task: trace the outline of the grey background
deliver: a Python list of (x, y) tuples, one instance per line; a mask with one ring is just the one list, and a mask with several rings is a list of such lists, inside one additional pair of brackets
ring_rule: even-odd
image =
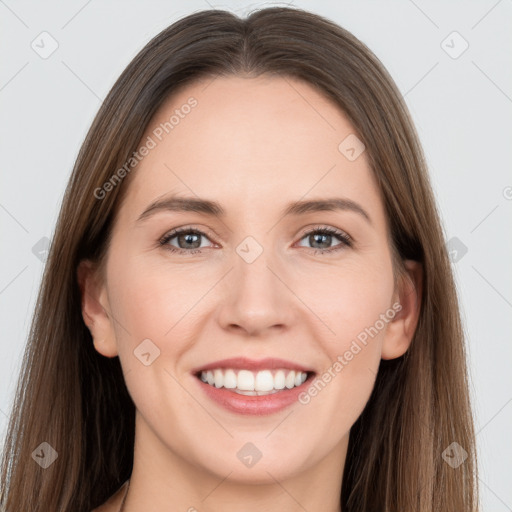
[[(416, 1), (296, 1), (289, 3), (328, 17), (354, 33), (374, 51), (388, 69), (407, 100), (424, 148), (445, 229), (445, 235), (452, 251), (468, 341), (472, 396), (476, 420), (483, 510), (497, 512), (512, 511), (512, 488), (510, 484), (512, 453), (509, 431), (512, 424), (511, 318), (512, 306), (512, 251), (511, 222), (512, 198), (512, 70), (510, 55), (512, 47), (512, 4), (511, 0), (467, 2)], [(1, 257), (0, 274), (0, 357), (0, 432), (2, 439), (43, 267), (45, 239), (52, 235), (62, 195), (76, 155), (92, 119), (114, 81), (140, 48), (163, 28), (186, 14), (211, 7), (229, 9), (241, 15), (256, 7), (277, 4), (269, 2), (152, 1), (144, 2), (84, 0), (64, 3), (0, 0), (0, 105), (2, 114), (0, 128), (1, 181), (0, 194)], [(52, 41), (39, 34), (46, 30), (58, 44), (57, 50), (45, 60), (32, 48), (44, 37), (46, 50)]]

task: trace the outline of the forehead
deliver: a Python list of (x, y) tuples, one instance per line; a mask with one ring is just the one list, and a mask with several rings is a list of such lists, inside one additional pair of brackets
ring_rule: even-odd
[(354, 135), (354, 128), (341, 110), (331, 101), (305, 82), (291, 78), (264, 76), (249, 78), (232, 76), (205, 79), (186, 86), (166, 100), (150, 122), (140, 144), (152, 147), (132, 172), (127, 198), (128, 205), (140, 205), (168, 193), (186, 193), (214, 199), (221, 202), (233, 201), (240, 214), (240, 199), (247, 206), (254, 204), (255, 208), (282, 198), (283, 202), (300, 199), (306, 195), (310, 198), (338, 195), (365, 202), (371, 210), (380, 207), (378, 190), (364, 152), (356, 160), (350, 161), (339, 147), (341, 142)]

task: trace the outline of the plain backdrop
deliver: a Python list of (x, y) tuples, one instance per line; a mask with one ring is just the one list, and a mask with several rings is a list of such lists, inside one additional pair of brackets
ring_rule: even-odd
[[(472, 397), (476, 423), (483, 511), (501, 512), (512, 511), (512, 444), (509, 437), (512, 424), (512, 268), (512, 170), (512, 4), (511, 0), (462, 2), (406, 0), (388, 1), (295, 1), (289, 4), (321, 14), (343, 26), (367, 44), (383, 62), (395, 80), (411, 112), (425, 150), (458, 285), (467, 337)], [(1, 167), (0, 206), (1, 246), (0, 285), (0, 431), (3, 436), (43, 268), (47, 238), (51, 238), (66, 183), (81, 144), (95, 114), (114, 81), (137, 52), (159, 31), (186, 14), (213, 7), (230, 10), (240, 15), (259, 7), (287, 4), (267, 2), (159, 1), (124, 1), (75, 0), (66, 2), (0, 0), (0, 143)]]

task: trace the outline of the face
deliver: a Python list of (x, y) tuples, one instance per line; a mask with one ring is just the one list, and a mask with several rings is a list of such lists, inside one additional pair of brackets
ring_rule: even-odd
[(381, 358), (399, 357), (407, 348), (399, 290), (395, 288), (387, 221), (381, 197), (367, 159), (353, 128), (342, 112), (309, 85), (295, 79), (226, 77), (192, 84), (168, 99), (152, 120), (142, 141), (149, 149), (130, 175), (124, 200), (117, 215), (97, 297), (108, 315), (85, 311), (98, 352), (109, 357), (118, 356), (137, 411), (137, 446), (165, 465), (181, 464), (209, 474), (247, 482), (281, 480), (322, 467), (339, 479), (351, 427), (367, 404)]

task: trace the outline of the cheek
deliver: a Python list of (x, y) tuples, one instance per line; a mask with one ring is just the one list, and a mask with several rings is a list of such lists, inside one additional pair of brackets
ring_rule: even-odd
[[(314, 273), (303, 271), (297, 273), (302, 276), (295, 281), (294, 291), (317, 316), (322, 322), (323, 327), (320, 336), (317, 331), (315, 338), (325, 343), (326, 352), (334, 357), (346, 349), (350, 342), (358, 337), (363, 338), (366, 331), (377, 323), (379, 332), (385, 330), (380, 319), (390, 309), (394, 288), (393, 272), (390, 260), (384, 251), (379, 257), (364, 260), (360, 259), (347, 260), (338, 265), (331, 265), (316, 269)], [(294, 279), (291, 274), (289, 279)]]
[(160, 345), (169, 336), (179, 320), (184, 317), (197, 301), (198, 293), (203, 293), (207, 285), (202, 286), (196, 281), (190, 279), (190, 271), (185, 276), (181, 269), (171, 272), (162, 265), (155, 265), (144, 261), (140, 258), (128, 258), (116, 265), (112, 264), (109, 280), (109, 297), (118, 323), (127, 329), (117, 328), (116, 332), (125, 340), (128, 331), (132, 343), (138, 343), (146, 338), (160, 340)]
[(189, 303), (196, 296), (193, 292), (187, 292), (186, 281), (168, 277), (162, 269), (143, 262), (140, 258), (132, 257), (118, 258), (113, 251), (109, 269), (109, 298), (115, 320), (115, 334), (126, 383), (129, 392), (137, 408), (145, 418), (152, 418), (153, 423), (180, 424), (179, 412), (191, 406), (188, 396), (183, 390), (183, 386), (176, 380), (177, 366), (181, 356), (188, 348), (187, 336), (183, 334), (183, 329), (187, 324), (186, 320), (179, 322), (190, 307)]
[[(343, 349), (348, 342), (355, 339), (364, 340), (364, 334), (375, 325), (380, 334), (386, 326), (382, 324), (381, 317), (390, 309), (393, 290), (393, 283), (391, 277), (389, 280), (382, 276), (379, 280), (373, 280), (367, 276), (355, 275), (349, 277), (340, 283), (339, 289), (326, 298), (325, 309), (329, 308), (329, 315), (332, 320), (333, 329), (336, 334), (333, 338), (333, 345), (339, 350)], [(375, 333), (373, 337), (378, 337)]]
[(319, 274), (315, 280), (310, 280), (301, 293), (308, 294), (310, 307), (318, 314), (326, 328), (322, 336), (316, 336), (317, 343), (327, 357), (322, 371), (300, 399), (301, 404), (306, 406), (312, 404), (322, 410), (328, 410), (333, 421), (331, 427), (335, 430), (341, 425), (350, 426), (363, 410), (371, 393), (380, 362), (382, 342), (390, 319), (394, 318), (394, 311), (391, 307), (394, 285), (391, 262), (383, 256), (380, 263), (363, 268), (358, 265), (347, 266), (341, 271), (330, 270), (329, 277)]

